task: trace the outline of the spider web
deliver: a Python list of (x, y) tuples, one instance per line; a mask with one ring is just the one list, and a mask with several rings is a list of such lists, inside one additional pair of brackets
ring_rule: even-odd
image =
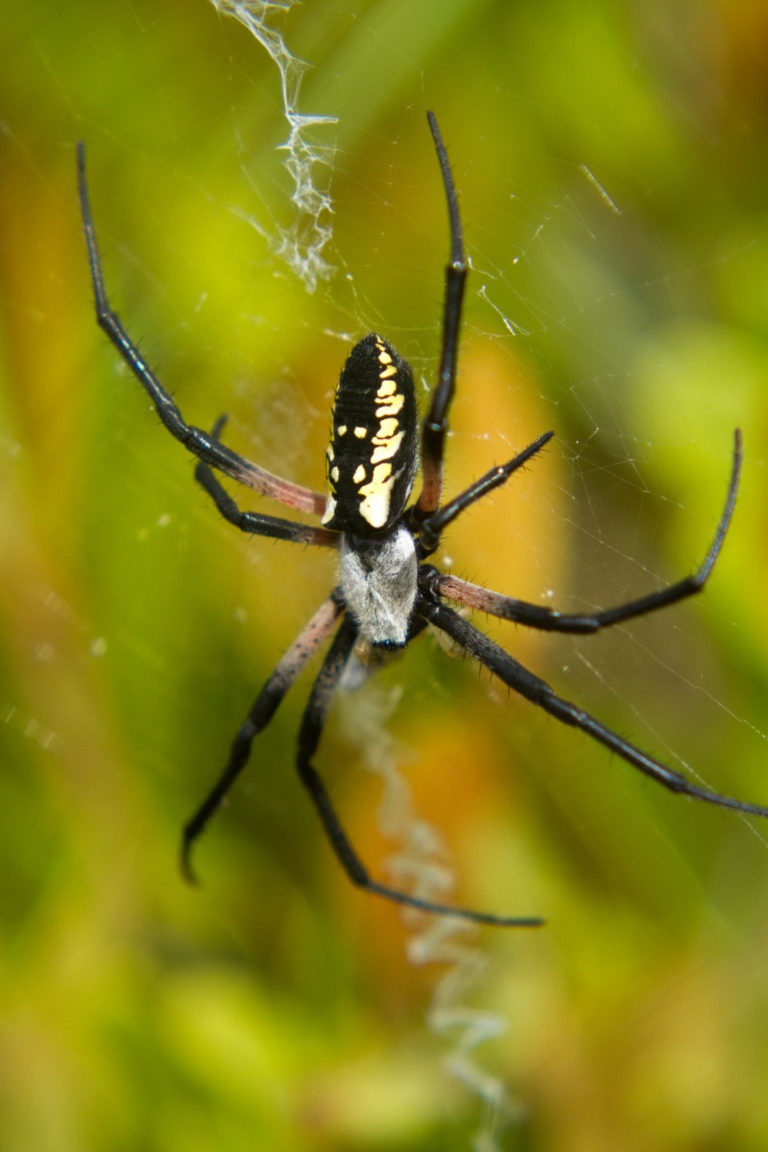
[[(550, 606), (582, 611), (622, 601), (693, 570), (704, 554), (726, 490), (732, 427), (743, 426), (747, 456), (734, 525), (705, 596), (591, 640), (532, 636), (489, 620), (476, 622), (559, 689), (695, 780), (750, 799), (764, 798), (765, 597), (755, 583), (764, 549), (765, 374), (757, 336), (766, 310), (761, 185), (748, 155), (764, 154), (756, 79), (745, 66), (736, 83), (723, 58), (739, 17), (708, 3), (686, 14), (685, 36), (653, 5), (624, 27), (613, 6), (557, 4), (534, 20), (517, 6), (453, 0), (417, 19), (412, 1), (268, 3), (163, 6), (137, 0), (129, 7), (68, 16), (82, 42), (70, 65), (40, 23), (28, 40), (41, 83), (30, 105), (42, 118), (26, 136), (11, 102), (2, 138), (19, 155), (63, 161), (45, 183), (47, 231), (24, 232), (18, 263), (44, 269), (26, 313), (53, 317), (82, 255), (79, 235), (64, 252), (65, 221), (74, 222), (70, 157), (75, 137), (87, 138), (94, 205), (113, 302), (191, 421), (205, 425), (227, 410), (232, 445), (282, 474), (318, 488), (333, 384), (352, 341), (379, 328), (412, 363), (425, 398), (434, 378), (448, 225), (423, 111), (436, 110), (457, 181), (471, 271), (448, 463), (449, 494), (551, 427), (557, 435), (543, 457), (449, 532), (439, 559), (459, 575)], [(64, 337), (37, 382), (26, 424), (58, 523), (93, 536), (86, 576), (77, 577), (98, 606), (80, 615), (72, 588), (33, 578), (37, 543), (23, 552), (23, 595), (8, 613), (9, 629), (22, 626), (30, 598), (52, 626), (31, 650), (41, 677), (60, 668), (67, 627), (99, 662), (128, 652), (140, 674), (114, 682), (136, 749), (129, 770), (167, 787), (171, 828), (180, 806), (179, 738), (200, 715), (199, 748), (187, 752), (191, 804), (215, 767), (242, 700), (288, 644), (333, 581), (331, 558), (239, 537), (190, 491), (189, 473), (120, 372), (102, 388), (110, 357), (93, 360), (88, 298), (76, 300), (84, 335)], [(658, 908), (637, 876), (645, 867), (676, 908), (677, 876), (707, 877), (723, 919), (752, 900), (765, 869), (764, 832), (731, 816), (732, 836), (709, 873), (696, 856), (696, 834), (716, 817), (638, 784), (629, 770), (514, 700), (424, 638), (384, 679), (347, 696), (323, 763), (344, 815), (350, 801), (335, 771), (340, 748), (388, 776), (400, 755), (389, 734), (408, 726), (406, 765), (388, 788), (417, 776), (444, 723), (462, 714), (502, 759), (507, 801), (495, 826), (499, 860), (475, 840), (478, 877), (498, 871), (491, 908), (551, 916), (544, 940), (558, 940), (563, 957), (596, 928), (584, 890), (624, 890)], [(436, 991), (432, 1026), (449, 1036), (455, 1069), (502, 1118), (509, 1104), (495, 1058), (537, 1037), (530, 1015), (548, 1001), (534, 967), (556, 969), (546, 945), (519, 935), (443, 938), (441, 923), (416, 936), (411, 952), (457, 969)], [(93, 714), (110, 715), (109, 693), (97, 694), (82, 730), (12, 681), (0, 708), (5, 734), (70, 767), (82, 799), (82, 763), (112, 764), (92, 734)], [(261, 822), (238, 837), (239, 804), (232, 804), (214, 865), (248, 867), (236, 844), (264, 851), (264, 876), (291, 836), (297, 791), (257, 775), (238, 794)], [(290, 753), (304, 696), (299, 686), (263, 745), (277, 775), (290, 777)], [(415, 878), (455, 879), (463, 903), (473, 881), (467, 858), (455, 865), (439, 845)], [(381, 818), (412, 840), (435, 809), (424, 795)], [(96, 491), (86, 524), (58, 501), (88, 486)], [(43, 410), (62, 395), (83, 397), (48, 433)], [(13, 526), (26, 505), (8, 487), (6, 556), (15, 556)], [(14, 380), (44, 342), (33, 325), (12, 368)], [(472, 775), (452, 805), (461, 809), (493, 781)], [(3, 427), (2, 446), (11, 469), (26, 439)], [(504, 1145), (496, 1119), (474, 1137), (477, 1148)], [(21, 287), (7, 276), (8, 318), (23, 316)], [(518, 993), (511, 998), (499, 965), (513, 956)], [(612, 36), (602, 75), (587, 53)], [(180, 87), (174, 64), (188, 54), (194, 76)], [(83, 79), (101, 58), (99, 86), (89, 96)], [(94, 463), (72, 473), (87, 444), (96, 445)], [(153, 878), (168, 868), (166, 827)], [(36, 542), (52, 532), (46, 503)], [(562, 899), (549, 870), (569, 878)], [(389, 720), (392, 684), (403, 697)], [(61, 363), (78, 365), (62, 388)], [(107, 778), (121, 809), (121, 780)], [(719, 1085), (703, 1104), (730, 1097)], [(461, 973), (481, 972), (471, 991)]]
[[(524, 526), (504, 525), (525, 565), (492, 577), (476, 524), (468, 547), (452, 537), (442, 559), (463, 575), (553, 606), (588, 611), (655, 588), (698, 566), (718, 516), (727, 481), (732, 428), (743, 421), (751, 367), (733, 347), (719, 346), (711, 324), (697, 318), (696, 283), (714, 267), (738, 264), (754, 242), (735, 236), (668, 265), (669, 249), (649, 243), (638, 227), (639, 209), (663, 200), (665, 188), (651, 187), (636, 172), (614, 192), (610, 180), (577, 151), (551, 165), (541, 188), (527, 187), (525, 148), (509, 149), (513, 164), (493, 167), (497, 195), (491, 198), (472, 170), (497, 144), (482, 138), (467, 161), (451, 143), (450, 121), (442, 124), (459, 188), (471, 267), (462, 366), (483, 341), (493, 352), (491, 371), (507, 374), (506, 393), (512, 404), (530, 408), (530, 391), (541, 425), (529, 425), (526, 411), (516, 423), (473, 421), (470, 435), (490, 463), (511, 456), (545, 427), (556, 428), (560, 469), (535, 467), (542, 494), (535, 501), (526, 482), (519, 497), (546, 538), (536, 549)], [(410, 360), (428, 391), (435, 370), (435, 315), (440, 286), (428, 269), (442, 267), (446, 243), (442, 199), (425, 131), (420, 142), (412, 126), (421, 109), (404, 107), (398, 134), (376, 140), (374, 167), (362, 173), (341, 122), (333, 167), (339, 188), (334, 260), (340, 272), (328, 291), (329, 335), (343, 338), (381, 327)], [(654, 717), (644, 685), (656, 679), (703, 716), (716, 709), (724, 729), (731, 722), (766, 742), (761, 723), (746, 716), (702, 650), (695, 626), (683, 618), (622, 627), (603, 639), (594, 657), (583, 641), (559, 640), (558, 683), (565, 695), (596, 705), (608, 698), (625, 731), (691, 777), (716, 789), (718, 785), (687, 756), (676, 737), (674, 711)], [(449, 1065), (494, 1109), (504, 1110), (504, 1088), (498, 1080), (482, 1071), (471, 1048), (504, 1027), (499, 1015), (475, 1012), (457, 992), (468, 972), (482, 966), (478, 951), (444, 939), (440, 928), (429, 927), (415, 936), (410, 955), (454, 966), (437, 988), (431, 1022), (438, 1031), (462, 1025)], [(346, 706), (346, 728), (358, 735), (361, 754), (388, 780), (389, 830), (407, 846), (398, 873), (413, 873), (417, 891), (428, 890), (437, 875), (423, 820), (409, 810), (386, 731), (361, 720), (377, 711), (356, 699)], [(347, 240), (343, 220), (368, 197), (383, 205), (381, 233), (365, 233), (365, 250)], [(681, 455), (689, 461), (683, 475), (697, 477), (697, 500), (689, 506), (684, 484), (664, 488), (671, 459)], [(659, 555), (657, 534), (695, 516), (684, 547)], [(421, 262), (393, 249), (390, 236), (406, 230), (417, 240)], [(453, 422), (457, 447), (470, 403), (461, 378)], [(728, 369), (730, 396), (713, 384), (714, 365), (734, 356)], [(721, 601), (702, 610), (722, 628), (734, 625)], [(556, 547), (558, 536), (572, 542), (578, 562), (569, 564)], [(476, 1136), (476, 1146), (496, 1147), (493, 1122)], [(381, 290), (387, 280), (405, 288), (399, 301)], [(475, 464), (452, 485), (457, 489), (485, 468)], [(677, 403), (660, 403), (666, 388), (677, 392)], [(707, 144), (714, 156), (724, 144), (724, 136)], [(426, 211), (421, 182), (430, 187), (431, 206)], [(669, 572), (670, 555), (682, 568)], [(682, 449), (680, 409), (685, 412)]]
[(332, 149), (311, 143), (313, 130), (335, 124), (336, 117), (302, 113), (299, 102), (302, 79), (308, 65), (290, 52), (274, 22), (294, 6), (294, 0), (210, 0), (218, 11), (239, 20), (265, 50), (278, 70), (284, 115), (289, 131), (286, 140), (278, 146), (285, 152), (285, 164), (293, 183), (290, 200), (295, 212), (294, 219), (284, 232), (271, 231), (245, 212), (246, 217), (263, 237), (276, 237), (275, 252), (313, 293), (319, 278), (327, 279), (334, 271), (322, 254), (333, 233), (328, 219), (333, 207), (328, 194), (318, 187), (315, 176), (317, 166), (331, 164)]
[[(452, 1042), (445, 1068), (485, 1102), (487, 1112), (472, 1145), (480, 1152), (493, 1152), (497, 1147), (495, 1130), (513, 1114), (504, 1084), (499, 1078), (481, 1069), (473, 1050), (485, 1040), (500, 1035), (506, 1027), (499, 1013), (477, 1010), (464, 1003), (473, 986), (481, 979), (484, 962), (480, 948), (465, 938), (475, 934), (471, 925), (447, 918), (418, 915), (408, 951), (412, 963), (446, 966), (448, 971), (437, 981), (428, 1019), (431, 1028)], [(328, 278), (333, 270), (320, 255), (331, 238), (331, 227), (324, 222), (333, 208), (329, 196), (313, 187), (313, 169), (321, 154), (305, 142), (305, 133), (317, 125), (335, 123), (335, 118), (302, 114), (298, 107), (300, 84), (306, 66), (291, 54), (281, 36), (266, 21), (292, 4), (229, 3), (213, 0), (215, 6), (242, 22), (268, 52), (278, 69), (290, 136), (284, 145), (287, 166), (296, 186), (291, 196), (297, 218), (272, 246), (313, 293), (319, 277)], [(357, 746), (366, 766), (383, 780), (384, 790), (380, 822), (387, 837), (400, 845), (388, 865), (397, 885), (421, 898), (440, 900), (446, 887), (452, 886), (444, 850), (434, 829), (414, 812), (399, 765), (396, 747), (385, 726), (390, 708), (381, 692), (356, 689), (365, 698), (345, 707), (342, 714), (349, 742)], [(264, 228), (254, 225), (263, 236)]]

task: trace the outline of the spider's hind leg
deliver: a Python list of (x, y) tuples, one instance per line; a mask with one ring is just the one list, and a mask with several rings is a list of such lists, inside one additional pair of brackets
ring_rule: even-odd
[[(199, 459), (194, 472), (195, 479), (211, 498), (222, 516), (241, 531), (296, 543), (337, 548), (340, 542), (339, 534), (330, 530), (255, 512), (241, 510), (235, 501), (224, 488), (209, 465)], [(222, 415), (217, 420), (210, 434), (213, 443), (219, 443), (219, 435), (226, 422), (226, 416)], [(284, 490), (284, 495), (294, 488), (298, 493), (302, 490), (286, 481), (280, 481)], [(286, 498), (281, 501), (293, 507), (293, 502)]]
[(435, 512), (439, 505), (443, 479), (443, 458), (450, 410), (455, 389), (457, 356), (464, 294), (468, 268), (463, 243), (461, 223), (455, 186), (445, 147), (434, 114), (428, 111), (428, 120), (440, 167), (449, 218), (450, 250), (445, 272), (441, 354), (438, 378), (422, 428), (422, 489), (415, 507), (415, 514), (418, 520), (426, 519)]

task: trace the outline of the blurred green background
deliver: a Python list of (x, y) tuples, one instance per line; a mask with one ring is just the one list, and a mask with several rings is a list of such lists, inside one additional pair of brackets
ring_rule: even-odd
[[(200, 890), (185, 888), (174, 863), (179, 827), (208, 787), (256, 690), (333, 581), (332, 557), (235, 533), (191, 482), (191, 466), (95, 327), (74, 183), (74, 141), (86, 139), (94, 209), (112, 301), (190, 421), (206, 426), (226, 410), (230, 444), (275, 470), (319, 487), (333, 385), (352, 340), (376, 326), (431, 380), (437, 356), (446, 213), (423, 111), (436, 109), (456, 173), (472, 272), (448, 476), (452, 492), (550, 427), (558, 436), (544, 458), (463, 520), (444, 542), (458, 573), (521, 596), (575, 610), (614, 603), (692, 570), (704, 554), (725, 491), (732, 427), (743, 426), (747, 457), (733, 530), (705, 597), (608, 635), (574, 642), (489, 624), (489, 631), (561, 690), (664, 759), (726, 793), (768, 803), (766, 551), (768, 236), (766, 145), (768, 15), (758, 2), (616, 4), (609, 0), (313, 2), (277, 20), (293, 53), (309, 61), (300, 108), (339, 119), (312, 139), (336, 150), (314, 174), (334, 195), (333, 277), (310, 296), (241, 213), (270, 230), (291, 224), (278, 71), (261, 46), (204, 0), (11, 3), (2, 7), (0, 255), (0, 541), (2, 641), (0, 1145), (17, 1152), (454, 1149), (471, 1147), (484, 1107), (440, 1065), (451, 1045), (424, 1022), (442, 967), (409, 964), (399, 912), (352, 890), (332, 859), (291, 767), (306, 680), (260, 739), (249, 774), (199, 846)], [(765, 826), (670, 796), (588, 741), (513, 699), (426, 637), (332, 721), (319, 758), (357, 844), (380, 876), (389, 852), (376, 824), (381, 786), (358, 768), (370, 733), (355, 717), (403, 692), (390, 722), (418, 808), (448, 842), (461, 903), (549, 919), (541, 932), (481, 932), (475, 942), (488, 966), (466, 1002), (506, 1020), (507, 1033), (477, 1050), (476, 1063), (507, 1086), (520, 1114), (495, 1134), (498, 1148), (577, 1152), (765, 1149), (768, 1138), (768, 857)]]

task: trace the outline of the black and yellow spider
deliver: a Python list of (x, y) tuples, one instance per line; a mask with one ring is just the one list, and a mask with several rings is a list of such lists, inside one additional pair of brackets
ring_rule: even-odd
[[(266, 727), (285, 695), (319, 646), (336, 630), (309, 697), (299, 732), (297, 767), (332, 848), (351, 881), (367, 891), (428, 912), (456, 914), (480, 922), (506, 926), (537, 926), (541, 918), (500, 916), (426, 901), (373, 880), (352, 846), (313, 761), (329, 708), (346, 666), (361, 643), (375, 649), (403, 649), (430, 623), (509, 687), (566, 724), (579, 729), (669, 790), (755, 816), (768, 816), (768, 808), (732, 799), (697, 785), (610, 730), (597, 719), (561, 697), (443, 600), (542, 630), (587, 634), (679, 601), (702, 590), (721, 549), (735, 503), (742, 457), (740, 432), (735, 430), (731, 475), (724, 508), (710, 548), (697, 572), (663, 589), (615, 607), (586, 614), (567, 614), (514, 599), (442, 572), (426, 561), (437, 549), (443, 530), (474, 502), (503, 483), (551, 440), (549, 431), (507, 463), (494, 468), (448, 502), (441, 504), (444, 445), (454, 391), (461, 312), (467, 271), (457, 199), (448, 159), (434, 115), (427, 113), (447, 200), (451, 253), (446, 267), (442, 344), (438, 378), (419, 436), (412, 370), (387, 341), (378, 334), (367, 335), (353, 349), (341, 373), (335, 398), (331, 441), (327, 450), (327, 496), (284, 480), (233, 452), (218, 439), (226, 419), (220, 417), (210, 434), (185, 422), (176, 404), (151, 371), (107, 300), (87, 187), (84, 145), (77, 145), (79, 193), (98, 323), (150, 396), (164, 425), (199, 460), (194, 475), (226, 519), (243, 532), (339, 550), (338, 583), (279, 662), (234, 738), (226, 768), (183, 830), (182, 866), (190, 879), (192, 846), (246, 764), (254, 737)], [(290, 508), (321, 517), (318, 527), (240, 509), (214, 476), (212, 468)], [(421, 491), (415, 502), (409, 504), (421, 456)]]

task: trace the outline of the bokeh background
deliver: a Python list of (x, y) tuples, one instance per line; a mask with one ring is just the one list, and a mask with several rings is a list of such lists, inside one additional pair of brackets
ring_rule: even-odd
[(473, 942), (486, 967), (462, 1001), (506, 1023), (506, 1033), (476, 1050), (476, 1064), (508, 1089), (516, 1119), (483, 1128), (483, 1103), (442, 1068), (456, 1038), (436, 1035), (425, 1019), (444, 966), (409, 963), (399, 911), (353, 891), (331, 857), (291, 767), (305, 684), (298, 686), (261, 740), (250, 772), (199, 848), (200, 890), (183, 886), (175, 862), (179, 826), (207, 789), (256, 690), (333, 580), (332, 557), (236, 534), (192, 484), (190, 465), (95, 327), (74, 183), (74, 141), (87, 140), (93, 203), (112, 301), (190, 420), (206, 426), (225, 410), (235, 448), (302, 483), (319, 486), (333, 385), (352, 340), (381, 327), (427, 381), (435, 371), (447, 226), (424, 110), (437, 110), (455, 170), (472, 268), (448, 481), (454, 491), (550, 427), (558, 436), (543, 458), (462, 521), (445, 542), (456, 572), (538, 602), (584, 610), (620, 601), (693, 569), (704, 554), (726, 488), (732, 427), (743, 426), (746, 458), (736, 520), (706, 597), (601, 637), (573, 641), (488, 625), (520, 658), (635, 741), (720, 791), (768, 803), (766, 548), (768, 238), (766, 144), (768, 16), (755, 0), (684, 3), (320, 0), (275, 19), (292, 52), (310, 62), (299, 106), (339, 120), (313, 138), (336, 149), (314, 173), (334, 198), (333, 276), (310, 296), (264, 238), (290, 223), (279, 74), (260, 44), (204, 0), (9, 1), (0, 13), (0, 463), (1, 769), (0, 1145), (25, 1152), (453, 1149), (473, 1146), (566, 1152), (763, 1150), (768, 1140), (768, 856), (765, 826), (666, 794), (593, 744), (512, 698), (427, 637), (333, 717), (320, 759), (359, 849), (382, 876), (390, 850), (379, 829), (380, 782), (362, 769), (367, 743), (386, 739), (370, 712), (387, 711), (416, 806), (444, 838), (462, 903), (549, 919), (540, 932), (479, 932)]

